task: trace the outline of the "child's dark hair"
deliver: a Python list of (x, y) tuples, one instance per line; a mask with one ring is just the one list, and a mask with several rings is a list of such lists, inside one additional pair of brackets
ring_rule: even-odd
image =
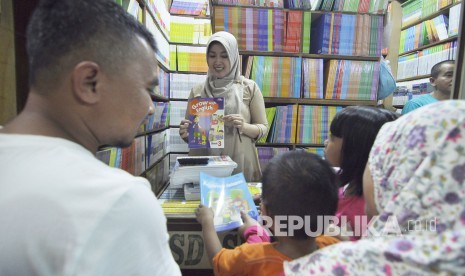
[(330, 129), (331, 135), (342, 139), (341, 158), (339, 179), (342, 185), (350, 183), (349, 188), (352, 195), (363, 196), (363, 187), (362, 182), (364, 169), (368, 160), (370, 150), (379, 131), (384, 123), (397, 119), (399, 115), (389, 110), (370, 106), (349, 106), (337, 113), (331, 123)]
[[(280, 216), (298, 216), (303, 219), (310, 218), (310, 230), (315, 233), (317, 230), (324, 231), (324, 225), (317, 226), (318, 216), (334, 216), (337, 209), (338, 199), (338, 187), (335, 173), (329, 164), (319, 156), (308, 152), (297, 150), (280, 154), (271, 160), (264, 171), (262, 182), (263, 186), (262, 197), (263, 203), (268, 213), (271, 217)], [(305, 232), (305, 228), (295, 230), (291, 238), (300, 239), (305, 239), (309, 237)]]

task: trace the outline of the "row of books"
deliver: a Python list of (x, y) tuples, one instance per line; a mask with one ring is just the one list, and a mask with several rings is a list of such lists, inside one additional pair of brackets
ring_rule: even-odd
[[(312, 59), (296, 57), (251, 56), (248, 59), (246, 72), (245, 76), (255, 81), (260, 88), (264, 97), (286, 97), (297, 98), (330, 99), (371, 100), (375, 100), (377, 92), (379, 76), (379, 62), (369, 61), (331, 60), (324, 66), (322, 59)], [(323, 85), (324, 80), (326, 84), (325, 92)], [(301, 88), (301, 78), (303, 80), (302, 91)]]
[(288, 52), (292, 52), (296, 53), (300, 52), (301, 45), (302, 11), (282, 10), (274, 9), (261, 9), (237, 7), (219, 6), (214, 6), (215, 17), (214, 21), (215, 31), (226, 31), (232, 33), (238, 41), (239, 50), (260, 51)]
[(124, 6), (124, 3), (121, 3), (124, 9), (125, 7), (126, 9), (126, 11), (133, 16), (141, 23), (143, 23), (143, 10), (140, 6), (137, 0), (130, 0), (127, 7)]
[(266, 108), (267, 118), (269, 130), (266, 136), (258, 141), (258, 144), (263, 143), (286, 143), (309, 144), (323, 144), (328, 137), (329, 127), (332, 120), (336, 113), (343, 108), (340, 106), (323, 106), (301, 105), (289, 105), (285, 106), (279, 106)]
[(197, 72), (206, 73), (208, 70), (208, 66), (206, 60), (206, 47), (202, 46), (192, 46), (174, 45), (170, 45), (170, 64), (169, 68), (173, 71), (190, 72)]
[[(247, 67), (251, 68), (250, 73), (250, 79), (254, 80), (260, 88), (264, 97), (286, 97), (299, 98), (300, 96), (301, 75), (302, 65), (302, 58), (298, 57), (283, 57), (261, 56), (249, 56)], [(247, 70), (246, 77), (248, 77), (249, 70)]]
[(399, 57), (398, 62), (397, 80), (424, 75), (429, 75), (432, 67), (439, 62), (445, 60), (455, 60), (457, 53), (457, 41), (450, 42), (434, 46), (409, 55)]
[(325, 99), (338, 99), (361, 100), (376, 100), (378, 88), (380, 64), (379, 62), (367, 61), (335, 60), (330, 60), (329, 65), (327, 83), (325, 94)]
[(449, 19), (448, 34), (449, 36), (453, 36), (458, 35), (458, 34), (460, 23), (461, 5), (456, 5), (452, 7), (451, 7), (449, 11)]
[(154, 102), (155, 109), (153, 114), (147, 116), (144, 121), (141, 125), (139, 129), (140, 134), (141, 133), (166, 127), (169, 125), (169, 121), (170, 121), (169, 117), (170, 111), (169, 112), (170, 106), (168, 102)]
[(134, 175), (141, 175), (145, 171), (146, 167), (145, 150), (145, 137), (136, 137), (130, 147), (122, 149), (123, 148), (109, 147), (103, 148), (96, 152), (96, 157), (100, 160), (111, 167), (120, 168)]
[[(313, 15), (309, 12), (259, 9), (238, 7), (215, 6), (215, 31), (225, 30), (235, 35), (238, 40), (239, 50), (262, 51), (304, 53), (367, 56), (380, 56), (382, 47), (383, 23), (383, 16), (364, 14), (351, 14), (331, 13), (317, 14)], [(302, 25), (304, 29), (301, 35)]]
[(190, 17), (180, 16), (171, 16), (170, 38), (170, 42), (179, 43), (203, 44), (207, 44), (208, 40), (212, 34), (211, 25), (210, 19), (206, 19)]
[(406, 102), (414, 98), (434, 91), (434, 87), (430, 84), (429, 78), (424, 78), (422, 79), (414, 80), (410, 81), (398, 82), (396, 85), (396, 90), (393, 95), (392, 105), (405, 105)]
[(311, 0), (213, 0), (212, 2), (215, 4), (225, 5), (238, 6), (236, 5), (243, 6), (256, 6), (261, 7), (278, 8), (301, 9), (311, 9), (311, 3), (310, 5)]
[(151, 168), (146, 172), (145, 176), (148, 180), (150, 183), (152, 191), (158, 196), (169, 181), (169, 158), (167, 155), (166, 157)]
[(209, 0), (173, 0), (170, 9), (170, 13), (173, 14), (193, 15), (198, 16), (210, 16)]
[(151, 134), (146, 136), (146, 165), (148, 169), (150, 167), (162, 158), (165, 154), (169, 153), (168, 148), (169, 138), (167, 130)]
[(154, 89), (154, 94), (157, 95), (164, 97), (169, 98), (170, 92), (170, 73), (165, 71), (159, 67), (158, 68), (158, 74), (159, 82), (158, 86)]
[(180, 124), (181, 120), (185, 118), (186, 114), (187, 106), (187, 101), (175, 101), (171, 100), (170, 103), (170, 125), (173, 126), (177, 126)]
[[(315, 19), (311, 21), (310, 46), (310, 53), (315, 54), (353, 55), (358, 56), (380, 56), (383, 45), (383, 35), (384, 29), (382, 16), (365, 14), (352, 14), (330, 13), (325, 13), (321, 15), (314, 15)], [(303, 52), (307, 52), (304, 47)]]
[[(438, 41), (447, 39), (451, 36), (448, 29), (448, 25), (449, 19), (444, 15), (440, 15), (430, 20), (426, 20), (419, 24), (413, 26), (409, 28), (402, 31), (400, 37), (399, 53), (401, 53), (416, 49), (422, 46), (430, 44)], [(450, 32), (454, 34), (454, 31)]]
[[(141, 175), (146, 169), (151, 167), (167, 154), (170, 153), (186, 153), (187, 155), (188, 149), (187, 144), (179, 137), (179, 128), (172, 128), (159, 132), (144, 136), (140, 136), (135, 138), (133, 143), (127, 148), (108, 147), (100, 149), (95, 156), (109, 166), (123, 169), (134, 175)], [(170, 167), (168, 163), (168, 168)]]
[(167, 68), (169, 68), (170, 62), (170, 46), (169, 42), (165, 37), (160, 30), (156, 25), (152, 17), (147, 12), (146, 15), (146, 26), (148, 30), (152, 33), (157, 44), (157, 49), (156, 56), (157, 60), (161, 63)]
[(388, 3), (388, 0), (312, 0), (312, 10), (336, 11), (343, 12), (367, 13), (378, 14), (384, 14), (386, 11)]
[(458, 2), (461, 0), (410, 0), (402, 5), (402, 26), (408, 25), (416, 21), (426, 17), (438, 11), (443, 8)]
[[(157, 23), (161, 30), (165, 35), (168, 39), (170, 36), (170, 13), (165, 0), (147, 0), (146, 2), (148, 10), (152, 13)], [(148, 18), (148, 14), (147, 13), (146, 18)]]
[[(291, 150), (287, 147), (267, 147), (257, 145), (257, 151), (260, 165), (262, 172), (263, 172), (267, 165), (271, 160), (272, 159), (278, 155), (288, 151)], [(296, 150), (302, 150), (316, 154), (322, 157), (324, 157), (324, 148), (322, 147), (309, 147), (307, 148), (296, 148)]]
[(384, 13), (387, 7), (388, 0), (213, 0), (213, 3), (223, 5), (238, 6), (253, 6), (275, 8), (299, 9), (308, 10), (342, 11), (347, 12), (372, 13)]
[(170, 93), (170, 98), (181, 99), (188, 99), (191, 89), (196, 85), (205, 82), (206, 78), (206, 74), (188, 74), (170, 73), (170, 85), (169, 89)]

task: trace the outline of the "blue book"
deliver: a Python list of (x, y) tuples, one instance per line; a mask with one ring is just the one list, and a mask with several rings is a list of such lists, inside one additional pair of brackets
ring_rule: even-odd
[(200, 188), (201, 204), (208, 207), (212, 208), (214, 212), (214, 221), (215, 231), (220, 232), (230, 230), (237, 228), (243, 224), (240, 212), (243, 211), (247, 213), (253, 218), (257, 220), (258, 218), (258, 212), (242, 172), (228, 177), (214, 177), (200, 171)]

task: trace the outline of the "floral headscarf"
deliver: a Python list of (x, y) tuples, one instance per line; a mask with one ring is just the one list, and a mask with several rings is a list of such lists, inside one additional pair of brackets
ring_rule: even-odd
[[(344, 242), (318, 251), (312, 254), (284, 264), (286, 275), (360, 275), (364, 274), (377, 275), (465, 274), (465, 101), (450, 100), (428, 105), (404, 116), (394, 122), (385, 124), (379, 133), (370, 154), (368, 164), (373, 178), (375, 202), (380, 215), (376, 218), (372, 227), (374, 234), (384, 230), (382, 237), (368, 237), (357, 242)], [(392, 220), (387, 218), (394, 218), (399, 227), (390, 231), (385, 231)]]

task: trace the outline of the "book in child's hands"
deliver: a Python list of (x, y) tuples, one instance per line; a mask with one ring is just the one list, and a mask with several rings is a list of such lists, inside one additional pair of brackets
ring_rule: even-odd
[(192, 122), (188, 128), (188, 148), (224, 148), (224, 123), (223, 119), (224, 113), (224, 98), (194, 98), (189, 99), (187, 108), (188, 112), (188, 119)]
[(248, 188), (248, 187), (242, 172), (228, 177), (214, 177), (202, 172), (200, 174), (200, 182), (201, 204), (214, 209), (214, 222), (215, 230), (218, 232), (230, 230), (241, 226), (243, 223), (241, 216), (240, 211), (244, 211), (257, 221), (258, 212)]

